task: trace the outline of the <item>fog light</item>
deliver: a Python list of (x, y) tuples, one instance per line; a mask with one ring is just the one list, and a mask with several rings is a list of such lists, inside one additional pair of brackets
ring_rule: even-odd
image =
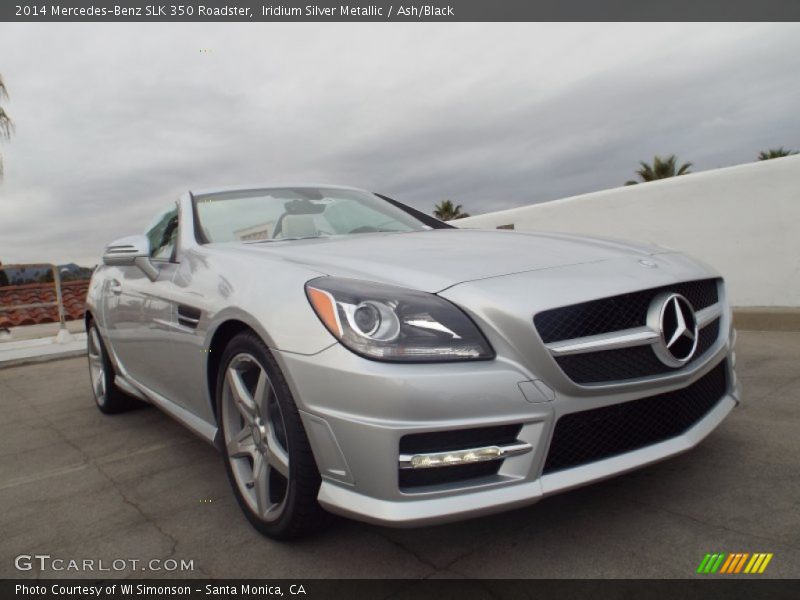
[(494, 446), (477, 449), (413, 456), (410, 461), (412, 468), (426, 468), (442, 466), (449, 466), (461, 464), (478, 462), (488, 460), (494, 460), (501, 457), (503, 452), (499, 447)]
[(450, 451), (414, 454), (400, 454), (399, 459), (399, 468), (404, 469), (431, 468), (453, 466), (475, 463), (479, 462), (504, 459), (508, 457), (524, 454), (532, 450), (531, 444), (518, 440), (514, 443)]

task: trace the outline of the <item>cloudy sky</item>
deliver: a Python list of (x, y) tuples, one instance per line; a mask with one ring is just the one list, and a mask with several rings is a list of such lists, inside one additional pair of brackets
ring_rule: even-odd
[(353, 185), (381, 192), (429, 212), (438, 200), (452, 199), (474, 214), (614, 187), (631, 178), (639, 160), (673, 152), (700, 170), (752, 161), (760, 150), (780, 146), (800, 148), (800, 24), (218, 24), (4, 24), (0, 24), (0, 70), (12, 98), (2, 103), (16, 124), (16, 135), (1, 147), (7, 175), (0, 185), (0, 258), (4, 263), (38, 261), (96, 263), (106, 241), (141, 230), (157, 210), (184, 189), (253, 182), (321, 182)]

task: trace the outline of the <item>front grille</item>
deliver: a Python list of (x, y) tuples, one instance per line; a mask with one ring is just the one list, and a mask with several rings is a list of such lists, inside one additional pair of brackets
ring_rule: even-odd
[[(632, 347), (556, 357), (556, 362), (568, 377), (576, 383), (585, 384), (631, 379), (659, 375), (674, 372), (674, 368), (666, 365), (657, 358), (650, 345)], [(687, 365), (693, 364), (709, 350), (719, 337), (720, 320), (716, 319), (699, 331), (697, 348), (694, 355)]]
[(696, 311), (703, 309), (718, 302), (718, 279), (705, 279), (654, 288), (547, 310), (537, 314), (534, 318), (534, 323), (543, 341), (548, 343), (644, 326), (649, 306), (654, 297), (663, 292), (677, 293), (686, 297)]
[(692, 427), (715, 407), (727, 390), (727, 368), (725, 360), (696, 382), (683, 389), (605, 407), (568, 414), (558, 419), (543, 470), (545, 474), (590, 463), (652, 445), (680, 435)]
[[(405, 435), (400, 439), (399, 448), (400, 454), (417, 454), (453, 451), (495, 445), (500, 446), (515, 443), (523, 425), (519, 424), (429, 432)], [(398, 481), (401, 489), (405, 489), (467, 481), (496, 474), (504, 461), (499, 460), (469, 464), (428, 468), (406, 469), (398, 469)]]

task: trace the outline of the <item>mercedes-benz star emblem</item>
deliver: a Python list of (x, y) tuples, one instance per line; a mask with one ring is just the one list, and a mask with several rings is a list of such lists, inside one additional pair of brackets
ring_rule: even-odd
[(698, 341), (698, 328), (694, 309), (688, 300), (680, 294), (662, 294), (655, 298), (651, 304), (648, 316), (648, 325), (660, 334), (660, 338), (653, 346), (654, 351), (660, 360), (666, 365), (677, 368), (686, 364), (693, 356), (696, 350)]

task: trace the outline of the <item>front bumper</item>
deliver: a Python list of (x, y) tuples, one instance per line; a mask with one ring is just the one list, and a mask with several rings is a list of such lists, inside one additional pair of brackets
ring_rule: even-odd
[(732, 393), (724, 398), (715, 409), (694, 427), (679, 437), (636, 451), (583, 466), (540, 477), (532, 481), (522, 481), (496, 488), (462, 492), (456, 497), (447, 496), (406, 500), (385, 500), (366, 496), (352, 489), (324, 480), (318, 498), (321, 504), (333, 513), (374, 524), (398, 527), (411, 527), (442, 523), (500, 512), (532, 504), (544, 497), (630, 471), (684, 452), (694, 447), (720, 423), (737, 403)]
[[(728, 359), (727, 391), (707, 414), (682, 434), (661, 442), (587, 464), (542, 475), (543, 467), (557, 418), (566, 413), (602, 407), (685, 388), (703, 377), (732, 354), (728, 339), (677, 381), (674, 377), (647, 385), (576, 396), (544, 387), (527, 368), (503, 357), (485, 362), (401, 365), (366, 361), (337, 344), (313, 356), (277, 353), (301, 413), (323, 481), (317, 498), (329, 511), (359, 520), (391, 526), (418, 526), (468, 518), (532, 504), (540, 498), (647, 465), (691, 449), (710, 433), (740, 400), (740, 388)], [(531, 445), (530, 452), (504, 459), (497, 473), (471, 480), (407, 489), (398, 484), (399, 442), (404, 435), (510, 424), (521, 425), (518, 439)]]

